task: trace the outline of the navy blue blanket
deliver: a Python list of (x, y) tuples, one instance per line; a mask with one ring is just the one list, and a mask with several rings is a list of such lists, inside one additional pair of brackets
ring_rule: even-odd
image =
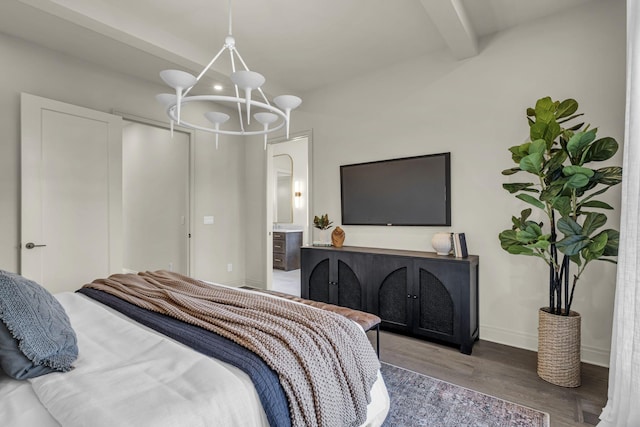
[(88, 288), (81, 288), (78, 292), (98, 301), (124, 314), (134, 320), (182, 343), (205, 355), (212, 357), (230, 364), (244, 371), (251, 379), (256, 389), (271, 427), (291, 427), (291, 421), (288, 406), (288, 402), (277, 375), (262, 359), (250, 351), (228, 339), (200, 327), (188, 324), (177, 319), (141, 308), (102, 291)]

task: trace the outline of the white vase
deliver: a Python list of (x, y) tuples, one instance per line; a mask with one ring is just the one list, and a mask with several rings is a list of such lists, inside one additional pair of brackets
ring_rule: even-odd
[(451, 233), (445, 232), (439, 232), (434, 235), (431, 242), (433, 248), (438, 255), (448, 255), (452, 249), (451, 238)]
[(319, 246), (331, 246), (331, 242), (329, 230), (327, 229), (318, 229), (318, 240), (314, 241), (314, 245)]

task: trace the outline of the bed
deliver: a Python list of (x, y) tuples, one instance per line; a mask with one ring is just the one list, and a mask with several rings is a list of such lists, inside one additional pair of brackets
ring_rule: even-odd
[[(60, 373), (52, 373), (21, 381), (10, 378), (0, 371), (0, 417), (4, 425), (17, 426), (158, 426), (259, 426), (315, 424), (328, 426), (327, 419), (301, 423), (299, 418), (284, 419), (282, 404), (278, 404), (278, 387), (264, 379), (268, 374), (252, 356), (241, 353), (237, 355), (230, 350), (235, 344), (216, 341), (208, 344), (214, 350), (200, 348), (209, 338), (191, 334), (192, 329), (181, 329), (184, 325), (165, 327), (169, 336), (154, 329), (148, 309), (137, 308), (138, 322), (135, 314), (123, 315), (120, 305), (131, 304), (122, 298), (106, 294), (103, 290), (90, 288), (81, 293), (62, 293), (54, 296), (64, 309), (75, 332), (79, 352), (72, 371)], [(389, 410), (389, 396), (378, 369), (370, 389), (365, 420), (355, 425), (380, 426)], [(239, 293), (242, 300), (250, 294), (255, 294), (269, 303), (283, 299), (267, 294), (233, 288), (232, 292)], [(164, 314), (155, 313), (162, 325), (172, 323), (161, 319)], [(335, 390), (336, 397), (345, 391)], [(207, 356), (218, 351), (217, 357)], [(288, 300), (286, 304), (299, 304)], [(318, 310), (312, 306), (304, 309)], [(195, 352), (189, 345), (199, 349)]]

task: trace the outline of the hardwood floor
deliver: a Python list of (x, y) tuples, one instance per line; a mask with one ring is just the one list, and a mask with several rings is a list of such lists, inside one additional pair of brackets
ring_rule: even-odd
[[(536, 352), (525, 350), (481, 340), (475, 343), (472, 355), (468, 356), (461, 353), (455, 348), (385, 331), (380, 331), (380, 359), (385, 362), (431, 376), (464, 387), (549, 413), (552, 427), (581, 426), (592, 426), (598, 423), (598, 416), (607, 399), (608, 369), (602, 367), (586, 364), (582, 364), (582, 385), (577, 388), (565, 388), (553, 385), (539, 378), (536, 372)], [(274, 270), (274, 290), (299, 295), (299, 270), (292, 272), (281, 272)], [(375, 348), (375, 332), (371, 331), (367, 334)]]
[[(381, 361), (415, 371), (477, 391), (549, 413), (552, 427), (577, 426), (589, 426), (597, 424), (601, 408), (605, 405), (607, 397), (608, 369), (588, 364), (582, 364), (582, 386), (573, 389), (555, 386), (539, 378), (536, 373), (536, 352), (529, 351), (481, 340), (474, 345), (472, 356), (468, 356), (460, 353), (458, 349), (384, 331), (380, 331), (380, 357)], [(369, 332), (368, 336), (375, 346), (375, 332)]]

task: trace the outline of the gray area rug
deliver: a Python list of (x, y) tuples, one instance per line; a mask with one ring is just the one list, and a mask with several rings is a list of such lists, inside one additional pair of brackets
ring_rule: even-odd
[(382, 427), (415, 426), (459, 427), (463, 426), (511, 427), (530, 426), (549, 427), (549, 415), (539, 411), (452, 384), (386, 363), (382, 363), (381, 371), (390, 396), (390, 412)]

